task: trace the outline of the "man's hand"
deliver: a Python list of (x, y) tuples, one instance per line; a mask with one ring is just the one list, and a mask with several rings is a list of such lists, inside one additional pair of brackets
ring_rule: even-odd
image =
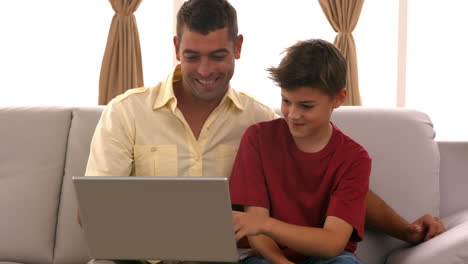
[(265, 224), (269, 217), (261, 214), (249, 213), (244, 212), (232, 211), (235, 235), (236, 240), (240, 240), (242, 238), (246, 236), (253, 236), (264, 233), (265, 228)]
[(406, 242), (413, 244), (418, 244), (428, 240), (444, 232), (445, 232), (445, 228), (443, 224), (438, 217), (436, 217), (426, 214), (418, 219), (413, 223), (408, 225), (405, 231), (406, 232), (405, 237)]

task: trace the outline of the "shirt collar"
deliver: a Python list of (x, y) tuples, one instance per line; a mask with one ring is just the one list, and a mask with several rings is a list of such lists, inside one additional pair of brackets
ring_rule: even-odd
[[(162, 107), (168, 104), (170, 108), (174, 111), (177, 105), (177, 99), (173, 90), (174, 86), (173, 85), (174, 83), (182, 81), (182, 74), (180, 64), (178, 64), (167, 78), (166, 81), (162, 83), (160, 89), (160, 93), (157, 97), (153, 106), (154, 110)], [(244, 110), (244, 106), (243, 106), (239, 97), (239, 93), (232, 88), (229, 83), (228, 89), (220, 104), (221, 105), (225, 103), (229, 100), (233, 103), (234, 106), (240, 110)]]
[(244, 110), (245, 109), (241, 102), (240, 98), (239, 97), (239, 93), (232, 88), (230, 84), (229, 84), (227, 93), (226, 94), (222, 100), (220, 104), (222, 104), (228, 99), (232, 102), (234, 106), (240, 110)]
[(156, 98), (156, 99), (153, 105), (153, 109), (155, 110), (164, 106), (169, 102), (170, 104), (169, 105), (173, 111), (174, 111), (177, 104), (177, 100), (173, 89), (173, 84), (182, 80), (182, 75), (180, 69), (180, 65), (176, 65), (178, 66), (175, 66), (172, 72), (167, 78), (164, 82), (161, 83), (159, 94)]

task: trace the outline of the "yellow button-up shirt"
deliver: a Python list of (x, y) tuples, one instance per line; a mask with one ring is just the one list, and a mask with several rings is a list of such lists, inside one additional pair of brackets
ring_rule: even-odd
[(146, 87), (132, 89), (112, 100), (104, 110), (97, 126), (92, 140), (89, 158), (85, 175), (90, 176), (158, 176), (171, 177), (175, 176), (212, 177), (229, 177), (242, 135), (247, 127), (256, 122), (270, 120), (276, 117), (271, 109), (248, 96), (237, 92), (230, 87), (221, 102), (210, 115), (203, 126), (198, 139), (195, 138), (181, 111), (177, 107), (177, 101), (173, 89), (173, 83), (181, 80), (180, 65), (170, 74), (166, 80), (151, 88)]

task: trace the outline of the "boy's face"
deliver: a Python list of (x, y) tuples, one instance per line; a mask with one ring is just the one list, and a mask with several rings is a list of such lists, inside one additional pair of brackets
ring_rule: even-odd
[(212, 101), (221, 100), (227, 91), (228, 85), (234, 73), (235, 59), (239, 59), (242, 43), (242, 35), (238, 37), (235, 44), (228, 36), (228, 27), (211, 32), (206, 35), (191, 31), (184, 25), (180, 41), (174, 36), (174, 42), (177, 59), (181, 62), (181, 68), (184, 88), (185, 92), (190, 93), (197, 98), (206, 101)]
[(282, 100), (281, 109), (284, 118), (287, 122), (290, 132), (295, 139), (300, 139), (315, 138), (322, 133), (327, 130), (330, 125), (330, 120), (333, 110), (342, 104), (346, 96), (346, 90), (344, 89), (337, 95), (332, 97), (324, 93), (319, 89), (311, 87), (301, 87), (294, 90), (281, 89)]

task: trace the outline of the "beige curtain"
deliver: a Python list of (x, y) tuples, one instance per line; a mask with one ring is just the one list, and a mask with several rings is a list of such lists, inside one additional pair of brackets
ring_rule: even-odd
[(143, 86), (143, 78), (141, 52), (138, 31), (135, 16), (132, 14), (136, 11), (142, 0), (109, 0), (113, 8), (116, 13), (113, 17), (109, 33), (100, 73), (99, 88), (99, 105), (106, 105), (111, 99), (131, 88)]
[(359, 89), (358, 78), (358, 72), (355, 42), (352, 33), (356, 26), (363, 6), (364, 0), (318, 0), (328, 20), (337, 34), (334, 43), (342, 52), (347, 61), (348, 70), (347, 74), (346, 87), (348, 91), (348, 94), (346, 99), (344, 105), (362, 105)]

